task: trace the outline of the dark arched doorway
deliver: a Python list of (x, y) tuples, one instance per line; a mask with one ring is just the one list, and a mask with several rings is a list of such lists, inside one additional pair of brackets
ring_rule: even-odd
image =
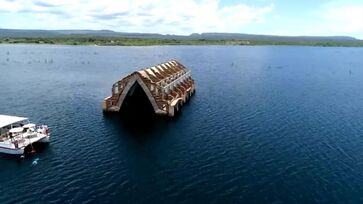
[(127, 94), (120, 108), (120, 112), (121, 116), (126, 118), (126, 116), (128, 120), (141, 120), (147, 118), (145, 117), (150, 117), (154, 116), (154, 110), (152, 105), (148, 97), (143, 89), (140, 84), (136, 81), (130, 89)]

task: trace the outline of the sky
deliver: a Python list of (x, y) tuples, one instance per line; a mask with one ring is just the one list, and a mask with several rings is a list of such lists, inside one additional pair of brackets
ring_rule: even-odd
[(124, 32), (135, 32), (188, 35), (192, 33), (214, 32), (242, 33), (299, 36), (350, 36), (363, 39), (363, 0), (178, 0), (73, 0), (0, 0), (0, 28), (23, 29), (88, 29), (99, 30), (103, 29)]

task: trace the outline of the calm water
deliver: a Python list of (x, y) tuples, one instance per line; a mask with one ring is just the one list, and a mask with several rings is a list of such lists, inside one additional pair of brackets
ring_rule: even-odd
[[(330, 48), (281, 46), (231, 47), (225, 46), (110, 47), (2, 45), (0, 49), (0, 113), (29, 117), (34, 122), (48, 124), (52, 129), (52, 142), (34, 155), (28, 155), (24, 160), (0, 155), (0, 203), (30, 203), (47, 202), (78, 203), (82, 202), (133, 203), (308, 203), (316, 202), (333, 203), (363, 203), (363, 48)], [(110, 93), (113, 82), (137, 68), (142, 68), (175, 58), (191, 69), (197, 84), (197, 93), (183, 109), (182, 115), (173, 120), (156, 120), (147, 124), (140, 124), (136, 130), (117, 118), (104, 117), (101, 110), (101, 100)], [(35, 159), (39, 159), (37, 165), (31, 165)]]

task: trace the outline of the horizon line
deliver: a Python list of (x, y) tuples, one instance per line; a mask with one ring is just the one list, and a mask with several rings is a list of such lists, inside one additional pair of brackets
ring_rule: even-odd
[(246, 35), (265, 36), (286, 37), (347, 37), (362, 41), (363, 39), (347, 35), (291, 35), (271, 34), (247, 33), (231, 32), (214, 32), (216, 31), (208, 32), (195, 32), (188, 34), (178, 34), (164, 33), (160, 33), (154, 32), (156, 33), (146, 32), (133, 32), (117, 31), (109, 29), (36, 29), (32, 28), (32, 29), (11, 28), (1, 28), (0, 26), (0, 30), (7, 30), (28, 31), (107, 31), (116, 33), (135, 34), (148, 34), (152, 35), (153, 34), (167, 36), (186, 36), (184, 37), (190, 36), (196, 34), (200, 35), (205, 34), (239, 34)]

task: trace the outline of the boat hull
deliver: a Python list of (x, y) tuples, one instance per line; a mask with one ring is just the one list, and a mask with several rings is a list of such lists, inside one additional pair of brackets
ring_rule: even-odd
[(50, 136), (49, 135), (45, 137), (38, 141), (38, 142), (43, 143), (49, 143), (50, 141)]
[(24, 149), (25, 149), (24, 147), (20, 148), (12, 148), (0, 147), (0, 153), (15, 155), (20, 155), (24, 154)]

